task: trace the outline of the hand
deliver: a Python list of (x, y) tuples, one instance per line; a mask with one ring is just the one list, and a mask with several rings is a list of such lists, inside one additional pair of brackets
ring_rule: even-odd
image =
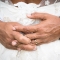
[[(9, 49), (17, 49), (20, 47), (22, 49), (27, 49), (28, 50), (28, 48), (25, 48), (26, 46), (25, 46), (26, 44), (29, 44), (31, 42), (30, 39), (28, 39), (27, 37), (24, 36), (19, 32), (18, 31), (15, 31), (15, 28), (13, 28), (19, 26), (20, 27), (20, 31), (22, 29), (23, 30), (23, 26), (18, 23), (15, 23), (15, 22), (0, 22), (0, 41), (7, 48), (9, 48)], [(23, 44), (25, 44), (24, 46)], [(31, 50), (32, 50), (32, 47)], [(13, 43), (14, 43), (14, 44)], [(17, 45), (16, 45), (17, 44)], [(15, 45), (16, 45), (16, 46)], [(22, 47), (22, 48), (21, 47)], [(24, 47), (24, 48), (23, 48)]]
[[(60, 18), (56, 16), (45, 13), (33, 13), (30, 15), (28, 15), (29, 18), (34, 19), (40, 19), (41, 21), (39, 24), (31, 26), (26, 26), (24, 29), (26, 34), (26, 30), (29, 34), (24, 35), (33, 41), (31, 42), (34, 44), (40, 45), (41, 44), (42, 44), (54, 41), (58, 39), (59, 39), (60, 35)], [(19, 30), (19, 29), (18, 28), (18, 30)]]
[[(31, 40), (28, 38), (24, 36), (21, 36), (20, 39), (22, 41), (13, 40), (13, 42), (12, 40), (13, 46), (16, 42), (17, 44), (16, 43), (17, 47), (18, 50), (23, 50), (32, 51), (37, 49), (36, 46), (37, 45), (31, 44)], [(13, 31), (18, 31), (20, 35), (20, 32), (24, 33), (22, 32), (26, 31), (24, 30), (25, 26), (14, 26), (15, 30)], [(16, 35), (18, 36), (17, 33)], [(22, 37), (22, 38), (21, 39), (21, 37)], [(21, 43), (20, 44), (20, 42), (21, 42)], [(23, 42), (23, 43), (22, 44), (22, 42)]]

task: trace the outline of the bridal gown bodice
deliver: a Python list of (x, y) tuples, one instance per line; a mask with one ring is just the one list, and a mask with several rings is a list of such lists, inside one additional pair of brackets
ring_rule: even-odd
[[(19, 2), (18, 4), (12, 5), (7, 4), (0, 1), (0, 17), (2, 21), (7, 22), (17, 22), (23, 25), (31, 25), (35, 24), (40, 23), (40, 20), (35, 20), (27, 18), (27, 16), (25, 15), (30, 14), (34, 12), (39, 12), (52, 14), (58, 16), (60, 16), (60, 2), (47, 6), (42, 7), (38, 7), (40, 6), (32, 3), (28, 4), (27, 4), (23, 2)], [(56, 40), (56, 41), (46, 44), (45, 44), (38, 46), (37, 45), (37, 50), (35, 51), (26, 51), (22, 50), (20, 51), (14, 50), (10, 50), (6, 48), (1, 44), (0, 45), (0, 60), (60, 60), (60, 40)], [(17, 7), (14, 6), (16, 6), (18, 5), (18, 9)]]

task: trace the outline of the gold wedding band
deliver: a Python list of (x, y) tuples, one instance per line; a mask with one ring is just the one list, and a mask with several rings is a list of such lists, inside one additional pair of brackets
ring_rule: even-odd
[(38, 44), (36, 39), (35, 42), (36, 46)]

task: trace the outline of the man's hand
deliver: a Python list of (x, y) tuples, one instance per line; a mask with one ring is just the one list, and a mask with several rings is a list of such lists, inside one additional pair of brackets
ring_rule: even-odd
[(31, 42), (30, 39), (24, 36), (19, 32), (21, 31), (17, 32), (19, 31), (14, 31), (16, 30), (15, 27), (20, 27), (20, 30), (23, 30), (23, 26), (18, 23), (14, 22), (0, 22), (0, 41), (6, 48), (13, 49), (18, 49), (19, 48), (23, 50), (34, 50), (32, 49), (36, 47), (32, 45), (26, 45), (29, 44)]
[[(24, 29), (26, 34), (26, 30), (29, 34), (24, 35), (33, 41), (31, 42), (34, 44), (35, 44), (39, 45), (45, 43), (51, 42), (56, 40), (59, 39), (60, 35), (60, 18), (56, 16), (45, 13), (34, 13), (30, 15), (28, 15), (29, 18), (34, 19), (40, 19), (41, 21), (39, 24), (31, 26), (26, 26)], [(18, 30), (19, 30), (19, 29), (18, 28)]]

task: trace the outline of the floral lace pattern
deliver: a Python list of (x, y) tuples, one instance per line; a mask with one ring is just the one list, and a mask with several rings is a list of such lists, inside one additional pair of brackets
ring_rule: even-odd
[[(60, 0), (41, 0), (40, 4), (41, 6), (45, 5), (49, 5), (55, 3), (60, 2)], [(1, 1), (8, 3), (11, 3), (11, 0), (0, 0)]]
[(59, 2), (60, 2), (60, 0), (43, 0), (40, 2), (40, 6), (44, 6), (52, 4)]

